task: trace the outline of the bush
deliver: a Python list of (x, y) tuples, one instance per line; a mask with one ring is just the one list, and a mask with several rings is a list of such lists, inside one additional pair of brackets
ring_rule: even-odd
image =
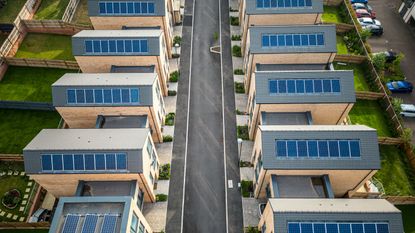
[(173, 137), (170, 135), (164, 135), (163, 138), (163, 142), (172, 142), (173, 141)]
[(7, 5), (7, 0), (0, 0), (0, 9), (1, 9)]
[(170, 178), (170, 164), (165, 164), (161, 166), (159, 170), (159, 180), (169, 180)]
[(167, 201), (168, 195), (164, 194), (157, 194), (156, 197), (156, 202), (163, 202)]
[(179, 78), (180, 78), (180, 74), (179, 71), (175, 71), (170, 74), (170, 78), (169, 81), (172, 82), (178, 82)]
[(237, 93), (241, 93), (241, 94), (245, 93), (244, 85), (243, 83), (235, 82), (235, 92)]
[(177, 94), (178, 93), (174, 90), (168, 90), (168, 96), (176, 96)]
[(175, 113), (169, 113), (166, 115), (165, 124), (165, 125), (172, 126), (174, 125), (175, 115)]
[(260, 233), (260, 232), (257, 227), (249, 226), (247, 227), (245, 232), (248, 233)]
[(386, 58), (385, 54), (381, 53), (377, 54), (376, 54), (372, 56), (372, 62), (378, 72), (380, 71), (384, 71), (385, 67)]
[(402, 111), (401, 104), (403, 104), (403, 99), (399, 98), (391, 98), (391, 102), (394, 110), (397, 115), (399, 115)]
[(234, 72), (235, 75), (244, 75), (244, 71), (241, 69), (235, 69)]
[(242, 139), (245, 140), (249, 140), (248, 126), (237, 126), (237, 137)]
[(239, 26), (239, 18), (234, 16), (231, 16), (230, 19), (230, 24), (233, 26)]
[(366, 42), (369, 37), (370, 39), (371, 34), (370, 30), (366, 29), (363, 29), (360, 33), (361, 38), (363, 42)]
[(236, 57), (242, 57), (241, 48), (240, 46), (236, 45), (235, 44), (232, 48), (232, 55)]
[(5, 193), (2, 199), (2, 205), (9, 209), (15, 209), (19, 204), (21, 200), (21, 196), (20, 191), (16, 189), (12, 189)]
[(238, 9), (233, 9), (231, 6), (230, 8), (230, 12), (238, 12)]
[(173, 40), (173, 46), (176, 45), (176, 44), (181, 45), (182, 38), (179, 36), (175, 36)]
[(253, 181), (242, 180), (241, 183), (242, 196), (245, 197), (250, 197), (253, 192)]
[(352, 54), (358, 55), (362, 55), (364, 54), (364, 50), (360, 42), (360, 40), (359, 36), (355, 30), (352, 30), (346, 33), (345, 34), (343, 38), (347, 48)]
[(179, 58), (180, 56), (180, 54), (172, 54), (172, 58)]
[(231, 39), (233, 40), (231, 41), (240, 41), (241, 39), (241, 35), (232, 35)]
[(237, 109), (235, 111), (237, 115), (245, 115), (245, 113)]
[(252, 165), (251, 163), (247, 161), (243, 161), (241, 160), (239, 164), (241, 168), (242, 167), (253, 167), (253, 163)]

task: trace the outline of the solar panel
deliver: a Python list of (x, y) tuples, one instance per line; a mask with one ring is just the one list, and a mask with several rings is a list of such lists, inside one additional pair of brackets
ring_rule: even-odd
[(323, 46), (324, 44), (324, 35), (321, 33), (309, 33), (305, 34), (263, 34), (262, 37), (262, 47), (284, 47), (289, 46), (302, 47), (306, 47)]
[(116, 226), (116, 224), (118, 216), (116, 215), (105, 215), (104, 218), (101, 230), (101, 233), (114, 233)]
[(74, 215), (70, 214), (66, 216), (63, 228), (62, 233), (75, 233), (77, 229), (78, 224), (80, 216), (78, 215)]
[(332, 222), (288, 222), (288, 233), (389, 233), (389, 225), (386, 223), (366, 222), (344, 222), (340, 223)]
[(334, 94), (341, 92), (340, 84), (340, 80), (336, 79), (290, 79), (286, 80), (280, 79), (278, 80), (269, 80), (269, 93), (273, 95), (276, 94), (288, 94), (286, 93), (293, 94), (293, 93), (302, 94), (306, 93), (309, 94), (319, 94), (323, 93)]
[(85, 218), (82, 229), (82, 233), (95, 233), (96, 225), (97, 225), (98, 215), (88, 214), (85, 217)]

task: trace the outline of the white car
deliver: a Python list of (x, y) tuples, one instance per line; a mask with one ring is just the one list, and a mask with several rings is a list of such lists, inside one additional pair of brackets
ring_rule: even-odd
[(401, 104), (401, 106), (402, 112), (400, 114), (405, 117), (415, 117), (415, 105), (411, 104)]
[(358, 18), (358, 20), (362, 28), (370, 30), (370, 31), (373, 35), (377, 35), (379, 36), (383, 34), (383, 28), (380, 21), (378, 20), (367, 17), (362, 17), (364, 18)]

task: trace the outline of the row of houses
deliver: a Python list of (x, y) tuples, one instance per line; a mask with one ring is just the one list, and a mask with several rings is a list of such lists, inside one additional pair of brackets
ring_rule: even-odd
[(244, 84), (248, 100), (247, 106), (249, 137), (254, 143), (251, 159), (254, 169), (253, 196), (266, 203), (262, 209), (258, 228), (263, 233), (287, 232), (291, 233), (328, 232), (332, 233), (379, 232), (403, 232), (401, 212), (388, 201), (379, 198), (378, 189), (370, 182), (373, 175), (381, 168), (377, 135), (376, 130), (365, 126), (349, 125), (345, 121), (356, 100), (353, 71), (334, 70), (332, 63), (336, 55), (336, 30), (335, 25), (322, 24), (323, 0), (239, 0), (239, 17), (241, 24)]
[(72, 37), (72, 51), (82, 73), (67, 73), (52, 85), (53, 104), (65, 123), (63, 129), (43, 129), (24, 149), (25, 172), (58, 200), (49, 232), (77, 233), (82, 232), (130, 232), (149, 233), (154, 232), (142, 212), (145, 203), (156, 202), (155, 190), (157, 186), (160, 162), (154, 143), (163, 143), (163, 127), (166, 113), (164, 99), (168, 92), (168, 82), (170, 73), (169, 60), (172, 56), (173, 25), (179, 20), (177, 2), (172, 0), (153, 0), (149, 1), (137, 0), (88, 0), (88, 11), (94, 30), (81, 31)]

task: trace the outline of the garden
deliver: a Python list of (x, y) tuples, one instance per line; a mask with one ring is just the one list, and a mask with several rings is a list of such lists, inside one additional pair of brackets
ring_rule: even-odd
[(74, 70), (47, 68), (21, 67), (15, 66), (10, 66), (0, 84), (0, 100), (21, 101), (44, 102), (52, 102), (51, 85), (66, 73), (75, 72)]
[(0, 4), (0, 23), (13, 23), (19, 13), (23, 7), (27, 0), (0, 0), (0, 2), (3, 2), (3, 5)]
[(7, 39), (8, 35), (4, 34), (0, 34), (0, 47), (6, 39)]
[(415, 223), (414, 219), (415, 213), (415, 205), (397, 205), (396, 207), (402, 211), (402, 215), (404, 228), (405, 233), (415, 233)]
[(20, 110), (0, 109), (0, 153), (9, 154), (21, 154), (23, 149), (42, 129), (47, 128), (57, 128), (59, 124), (60, 120), (60, 116), (57, 112), (25, 110)]
[(324, 6), (324, 11), (322, 17), (322, 21), (325, 23), (340, 23), (351, 24), (352, 22), (347, 12), (347, 10), (344, 4), (342, 4), (338, 7), (339, 6)]
[(72, 23), (86, 25), (92, 25), (90, 19), (88, 15), (88, 10), (87, 8), (88, 0), (80, 0), (80, 1), (76, 10), (75, 14), (73, 18)]
[(71, 36), (48, 34), (32, 33), (28, 33), (23, 42), (20, 46), (15, 56), (17, 58), (33, 58), (37, 59), (60, 60), (75, 60), (71, 50), (72, 46)]
[(40, 5), (34, 16), (35, 21), (36, 20), (61, 20), (66, 8), (67, 7), (70, 0), (42, 0)]
[(337, 70), (353, 70), (354, 72), (354, 80), (355, 90), (358, 91), (370, 91), (369, 85), (368, 84), (366, 80), (368, 79), (369, 74), (365, 73), (368, 71), (364, 67), (364, 65), (355, 64), (339, 63), (335, 62), (333, 67)]

